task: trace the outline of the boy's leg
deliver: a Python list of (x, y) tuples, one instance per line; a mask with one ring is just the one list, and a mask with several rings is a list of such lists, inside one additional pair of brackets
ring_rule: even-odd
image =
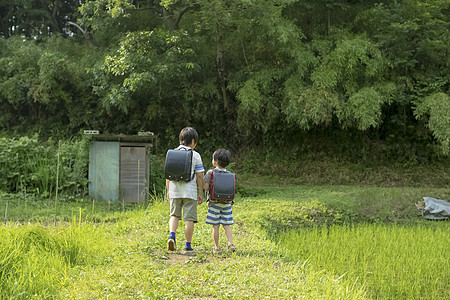
[(168, 244), (168, 250), (172, 251), (176, 250), (176, 240), (175, 235), (178, 225), (179, 220), (177, 217), (173, 216), (171, 216), (169, 222), (170, 233), (167, 244)]
[(182, 203), (183, 205), (182, 199), (175, 198), (170, 200), (170, 213), (169, 228), (171, 232), (176, 232), (179, 223), (179, 219), (181, 219), (182, 207)]
[(228, 246), (229, 246), (233, 245), (232, 238), (232, 231), (230, 225), (222, 225), (224, 229), (228, 242)]
[(178, 228), (179, 220), (177, 217), (173, 216), (171, 216), (169, 222), (169, 226), (170, 232), (176, 232), (177, 228)]
[(172, 251), (176, 249), (176, 241), (175, 234), (178, 227), (179, 221), (180, 216), (181, 218), (181, 207), (182, 203), (179, 199), (175, 198), (170, 200), (170, 215), (169, 224), (170, 234), (168, 240), (168, 250)]
[(191, 251), (193, 250), (191, 245), (194, 229), (194, 225), (197, 221), (197, 200), (191, 199), (184, 199), (183, 206), (183, 219), (185, 223), (185, 235), (186, 241), (185, 250), (187, 251)]
[(186, 242), (192, 242), (193, 233), (194, 229), (194, 222), (192, 221), (185, 221), (185, 234)]
[(219, 248), (219, 231), (220, 225), (213, 225), (212, 233), (215, 246), (215, 250), (219, 250), (220, 246)]

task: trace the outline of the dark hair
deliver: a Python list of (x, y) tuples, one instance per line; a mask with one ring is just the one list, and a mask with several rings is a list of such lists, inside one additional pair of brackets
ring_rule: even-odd
[(217, 149), (213, 154), (213, 160), (218, 162), (219, 166), (223, 168), (227, 167), (229, 165), (231, 158), (231, 154), (229, 150), (223, 149)]
[(179, 141), (181, 145), (185, 145), (186, 146), (191, 144), (192, 140), (194, 140), (196, 144), (197, 143), (199, 138), (198, 135), (197, 131), (193, 128), (191, 127), (184, 127), (180, 132), (179, 137)]

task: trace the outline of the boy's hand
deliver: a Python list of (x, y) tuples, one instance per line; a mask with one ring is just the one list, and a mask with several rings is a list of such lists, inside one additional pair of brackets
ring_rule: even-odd
[(204, 187), (203, 172), (195, 172), (197, 184), (198, 190), (198, 204), (202, 204), (203, 202), (203, 191)]

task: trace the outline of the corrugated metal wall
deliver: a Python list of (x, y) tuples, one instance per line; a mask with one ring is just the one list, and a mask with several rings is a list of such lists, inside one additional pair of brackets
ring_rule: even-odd
[(143, 202), (146, 198), (147, 192), (147, 184), (148, 180), (147, 176), (148, 172), (148, 164), (146, 152), (146, 148), (143, 146), (120, 146), (120, 181), (121, 199), (127, 202)]
[(90, 144), (89, 161), (89, 195), (98, 200), (109, 200), (113, 201), (119, 199), (119, 142), (93, 142)]
[(143, 202), (148, 198), (149, 166), (146, 144), (138, 144), (134, 145), (129, 143), (94, 141), (90, 143), (89, 164), (89, 195), (98, 200), (109, 200), (113, 201), (118, 200), (128, 202)]

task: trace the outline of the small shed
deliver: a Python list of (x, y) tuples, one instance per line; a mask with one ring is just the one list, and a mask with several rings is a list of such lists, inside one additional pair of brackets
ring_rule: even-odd
[(140, 135), (129, 135), (97, 134), (93, 134), (89, 150), (89, 195), (98, 200), (120, 201), (137, 203), (145, 201), (149, 196), (150, 168), (149, 154), (153, 150), (156, 140), (156, 136), (149, 133)]

